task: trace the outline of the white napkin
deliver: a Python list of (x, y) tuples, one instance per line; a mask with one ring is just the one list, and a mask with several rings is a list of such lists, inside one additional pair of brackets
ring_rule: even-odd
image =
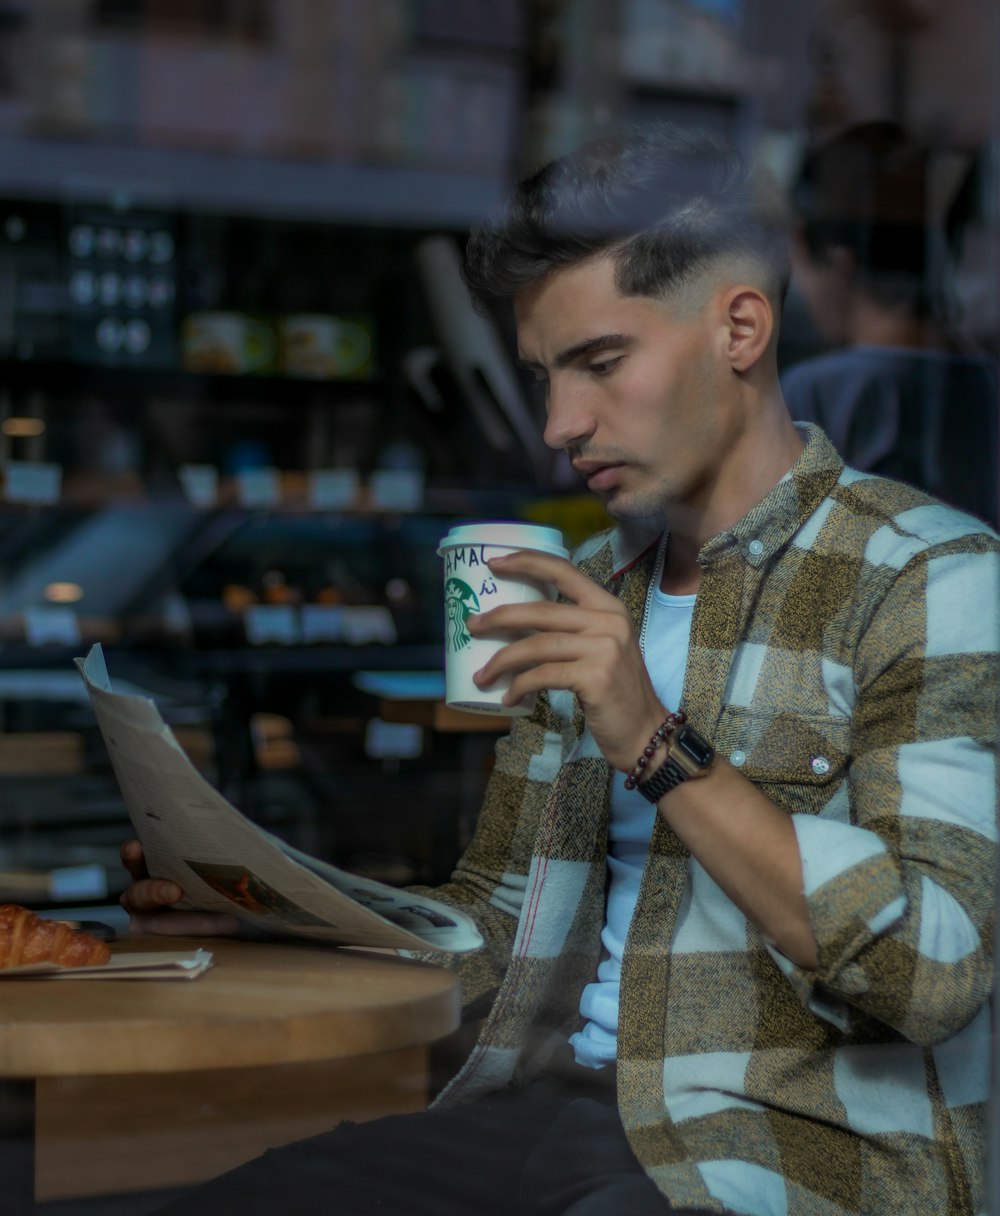
[(78, 967), (66, 967), (46, 962), (16, 967), (0, 969), (0, 978), (105, 979), (195, 979), (213, 966), (212, 952), (200, 948), (190, 952), (158, 952), (121, 953), (114, 955), (107, 963)]

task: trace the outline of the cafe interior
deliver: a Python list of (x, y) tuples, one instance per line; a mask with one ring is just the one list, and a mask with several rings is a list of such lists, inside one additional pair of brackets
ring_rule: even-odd
[[(504, 718), (446, 706), (441, 538), (465, 520), (510, 520), (558, 529), (570, 549), (607, 525), (607, 516), (566, 462), (541, 444), (542, 405), (515, 362), (510, 317), (474, 311), (459, 272), (465, 237), (524, 173), (592, 136), (629, 124), (666, 120), (729, 138), (764, 159), (801, 218), (823, 174), (805, 172), (809, 149), (848, 130), (895, 132), (902, 168), (868, 198), (882, 234), (921, 246), (920, 284), (955, 349), (989, 369), (1000, 354), (1000, 9), (990, 0), (172, 0), (0, 0), (0, 900), (129, 943), (120, 847), (174, 790), (253, 836), (326, 863), (402, 909), (408, 885), (444, 882), (472, 833)], [(17, 1041), (4, 1048), (0, 1103), (15, 1210), (59, 1216), (135, 1216), (265, 1149), (349, 1120), (423, 1108), (446, 1081), (474, 1037), (447, 972), (362, 950), (374, 937), (309, 941), (293, 932), (262, 941), (159, 940), (181, 976), (207, 950), (215, 964), (186, 983), (123, 977), (110, 1006), (65, 1014), (65, 1053), (55, 1050), (46, 1009), (53, 987), (34, 983)], [(971, 385), (957, 421), (923, 406), (886, 441), (852, 427), (835, 437), (853, 462), (908, 477), (996, 525), (999, 515), (996, 378)], [(857, 342), (804, 258), (787, 297), (778, 360), (794, 412), (797, 366)], [(278, 885), (215, 874), (273, 910)], [(98, 984), (56, 985), (62, 1007), (97, 999)], [(146, 725), (122, 740), (115, 729), (132, 711)]]

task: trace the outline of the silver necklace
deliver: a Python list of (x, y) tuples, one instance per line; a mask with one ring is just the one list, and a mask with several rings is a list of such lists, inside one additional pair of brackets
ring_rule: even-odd
[(639, 638), (640, 652), (645, 660), (645, 653), (647, 626), (651, 610), (655, 588), (659, 586), (662, 576), (669, 537), (669, 533), (665, 530), (659, 543), (655, 566), (647, 590)]

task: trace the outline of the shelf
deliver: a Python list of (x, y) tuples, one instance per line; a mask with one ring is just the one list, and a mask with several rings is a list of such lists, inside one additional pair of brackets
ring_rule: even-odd
[(227, 674), (278, 673), (285, 675), (317, 672), (350, 674), (358, 670), (424, 670), (442, 667), (443, 661), (443, 642), (435, 643), (356, 647), (344, 646), (284, 647), (269, 646), (223, 650), (193, 650), (186, 652), (180, 662), (192, 675), (201, 676)]
[(197, 374), (180, 369), (136, 365), (84, 363), (55, 359), (23, 360), (8, 356), (0, 359), (0, 382), (5, 380), (13, 387), (52, 391), (67, 390), (75, 396), (94, 390), (113, 391), (124, 396), (182, 398), (243, 403), (251, 399), (280, 400), (282, 404), (324, 396), (340, 399), (356, 399), (360, 396), (377, 394), (385, 389), (384, 381), (378, 376), (363, 380), (341, 379), (308, 379), (282, 376), (218, 375)]
[(506, 183), (496, 178), (404, 167), (314, 163), (238, 154), (165, 149), (65, 139), (0, 136), (0, 194), (11, 197), (106, 200), (120, 198), (136, 205), (347, 223), (424, 228), (466, 228), (483, 218), (502, 198)]
[[(117, 671), (147, 668), (155, 672), (168, 671), (174, 679), (185, 679), (226, 674), (274, 673), (287, 674), (313, 672), (350, 674), (360, 669), (373, 671), (398, 670), (426, 671), (440, 668), (443, 663), (443, 643), (362, 646), (330, 645), (287, 647), (277, 646), (245, 647), (229, 649), (132, 649), (106, 645), (104, 649), (114, 682)], [(0, 657), (4, 668), (74, 671), (73, 659), (86, 653), (89, 642), (72, 647), (58, 646), (32, 648), (22, 644), (0, 645)]]

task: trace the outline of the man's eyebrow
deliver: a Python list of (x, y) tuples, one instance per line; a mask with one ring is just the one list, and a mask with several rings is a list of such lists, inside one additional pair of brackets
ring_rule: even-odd
[[(554, 367), (558, 369), (567, 367), (580, 357), (605, 350), (630, 346), (633, 340), (625, 334), (616, 333), (602, 335), (579, 342), (559, 353), (554, 360)], [(519, 366), (532, 370), (544, 370), (544, 365), (538, 362), (518, 357)]]

